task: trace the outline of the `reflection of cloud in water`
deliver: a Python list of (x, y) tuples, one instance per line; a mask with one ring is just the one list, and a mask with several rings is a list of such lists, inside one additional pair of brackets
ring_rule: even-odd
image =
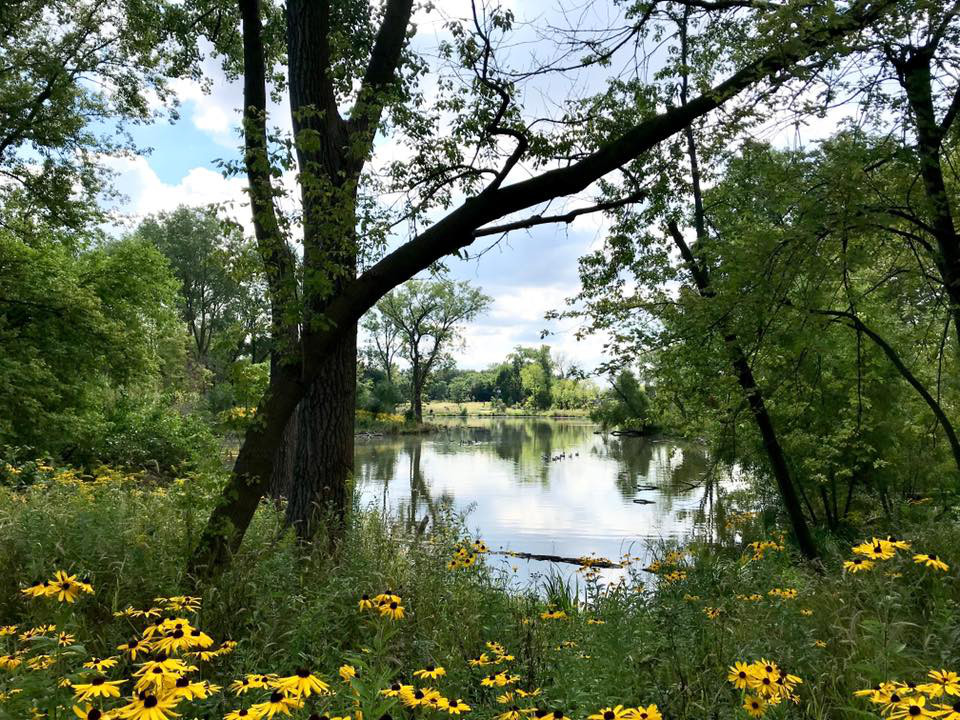
[[(703, 481), (710, 470), (709, 459), (695, 446), (644, 438), (616, 437), (594, 434), (595, 426), (587, 422), (505, 418), (474, 418), (453, 421), (451, 428), (431, 436), (378, 439), (357, 444), (357, 478), (363, 501), (395, 512), (415, 526), (447, 505), (461, 512), (473, 507), (466, 521), (492, 548), (575, 557), (595, 553), (615, 560), (627, 550), (639, 555), (647, 541), (680, 539), (707, 522), (716, 499), (716, 483)], [(525, 576), (545, 564), (506, 560)], [(657, 490), (637, 491), (637, 485), (657, 485)], [(653, 500), (653, 505), (634, 504), (634, 498)]]

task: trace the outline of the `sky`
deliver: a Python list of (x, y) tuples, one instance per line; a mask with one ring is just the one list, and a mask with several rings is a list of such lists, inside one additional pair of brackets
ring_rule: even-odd
[[(600, 215), (585, 215), (568, 225), (544, 225), (516, 232), (477, 260), (464, 261), (451, 257), (444, 260), (454, 279), (470, 281), (495, 299), (489, 312), (464, 328), (464, 345), (453, 353), (460, 367), (479, 369), (503, 359), (516, 345), (538, 345), (545, 342), (583, 369), (591, 370), (604, 360), (602, 335), (576, 339), (577, 324), (571, 320), (544, 320), (545, 313), (565, 308), (565, 300), (579, 291), (578, 258), (602, 242), (605, 222)], [(137, 156), (105, 159), (107, 166), (116, 174), (115, 185), (124, 198), (116, 208), (124, 218), (119, 227), (130, 227), (147, 215), (175, 209), (179, 205), (199, 206), (224, 201), (234, 202), (233, 216), (250, 228), (243, 177), (224, 178), (216, 161), (237, 159), (240, 140), (237, 128), (242, 95), (240, 82), (228, 82), (215, 59), (204, 63), (212, 84), (209, 93), (192, 81), (178, 81), (174, 86), (181, 103), (177, 122), (164, 121), (131, 129), (135, 143), (149, 151)], [(544, 27), (571, 22), (594, 27), (616, 25), (616, 4), (601, 1), (578, 6), (583, 14), (573, 19), (559, 15), (558, 5), (548, 0), (511, 1), (518, 16), (518, 34), (507, 51), (514, 59), (525, 55), (548, 56), (555, 46), (540, 39)], [(443, 19), (469, 11), (469, 5), (459, 0), (443, 0), (432, 14), (415, 17), (418, 29), (414, 42), (421, 51), (431, 54), (444, 34)], [(558, 98), (585, 92), (599, 81), (588, 73), (569, 80), (551, 79), (527, 91), (530, 102), (548, 111)], [(289, 110), (282, 105), (271, 107), (271, 122), (289, 128)], [(397, 149), (381, 139), (377, 148), (379, 156), (396, 154)], [(471, 255), (483, 246), (483, 238), (471, 248)], [(551, 333), (545, 340), (540, 337), (543, 331)], [(589, 200), (585, 197), (575, 200), (582, 204)]]

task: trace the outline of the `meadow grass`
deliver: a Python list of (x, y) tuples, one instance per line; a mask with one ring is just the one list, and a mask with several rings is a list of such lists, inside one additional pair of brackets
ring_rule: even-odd
[[(88, 707), (73, 696), (101, 671), (81, 668), (90, 658), (121, 657), (116, 667), (102, 670), (107, 679), (126, 679), (119, 698), (94, 699), (95, 709), (129, 708), (114, 717), (157, 718), (137, 709), (131, 674), (143, 659), (132, 662), (117, 649), (163, 617), (181, 617), (213, 639), (214, 650), (228, 640), (227, 651), (206, 661), (187, 655), (195, 690), (206, 682), (223, 688), (200, 699), (180, 699), (170, 708), (186, 718), (222, 718), (244, 707), (250, 716), (267, 716), (275, 689), (257, 687), (239, 696), (230, 683), (272, 673), (263, 683), (277, 683), (304, 668), (329, 685), (330, 695), (314, 694), (283, 706), (292, 716), (445, 718), (463, 705), (409, 707), (383, 694), (392, 684), (432, 688), (470, 708), (464, 717), (585, 719), (605, 708), (632, 708), (631, 718), (748, 718), (744, 692), (727, 680), (730, 666), (767, 659), (801, 680), (780, 703), (762, 708), (766, 718), (879, 718), (884, 707), (852, 693), (889, 681), (930, 682), (927, 672), (960, 666), (957, 522), (937, 517), (934, 507), (910, 508), (901, 520), (911, 547), (856, 574), (842, 568), (853, 543), (830, 542), (822, 571), (799, 562), (777, 532), (764, 532), (754, 514), (733, 515), (724, 533), (727, 541), (657, 548), (658, 561), (644, 568), (629, 558), (625, 582), (609, 587), (588, 565), (581, 569), (581, 597), (569, 597), (560, 581), (508, 592), (508, 578), (494, 569), (455, 516), (419, 538), (401, 524), (368, 508), (353, 511), (345, 539), (335, 553), (300, 548), (281, 530), (279, 509), (265, 501), (230, 569), (200, 596), (194, 613), (168, 599), (192, 593), (182, 571), (219, 479), (199, 477), (152, 485), (139, 476), (105, 471), (92, 477), (52, 470), (27, 483), (0, 488), (0, 626), (18, 626), (0, 638), (0, 718), (74, 717)], [(92, 586), (72, 603), (24, 594), (23, 590), (61, 569)], [(360, 603), (383, 592), (397, 597), (404, 613), (400, 620)], [(936, 553), (950, 568), (946, 571), (913, 561), (916, 553)], [(946, 690), (921, 708), (925, 712), (960, 699)], [(412, 674), (429, 667), (444, 667), (443, 677), (420, 679)], [(159, 608), (160, 618), (133, 618), (128, 610)], [(883, 537), (894, 528), (862, 528), (862, 538)], [(58, 625), (25, 641), (20, 634), (44, 624)], [(359, 675), (344, 681), (339, 672), (348, 665)], [(55, 642), (59, 632), (69, 633), (62, 647)], [(470, 665), (485, 653), (488, 665)]]

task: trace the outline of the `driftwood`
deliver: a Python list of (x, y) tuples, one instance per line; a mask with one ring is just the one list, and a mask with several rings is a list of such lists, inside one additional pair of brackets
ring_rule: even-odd
[(640, 484), (636, 486), (638, 491), (655, 491), (659, 489), (657, 486), (650, 484)]
[[(579, 565), (589, 565), (590, 567), (605, 568), (622, 568), (623, 565), (607, 560), (596, 558), (585, 557), (579, 558), (573, 558), (547, 554), (541, 554), (512, 551), (495, 551), (491, 550), (488, 554), (514, 557), (520, 559), (546, 561)], [(584, 560), (590, 561), (585, 564)]]

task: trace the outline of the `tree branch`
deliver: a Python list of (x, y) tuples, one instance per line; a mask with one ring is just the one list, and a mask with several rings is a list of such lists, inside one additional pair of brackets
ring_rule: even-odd
[(583, 208), (578, 208), (563, 214), (545, 216), (537, 215), (510, 223), (480, 228), (474, 231), (473, 236), (475, 238), (509, 232), (513, 230), (529, 228), (538, 225), (552, 223), (571, 223), (578, 217), (582, 215), (614, 209), (640, 201), (647, 195), (646, 191), (640, 191), (621, 199), (606, 202)]

